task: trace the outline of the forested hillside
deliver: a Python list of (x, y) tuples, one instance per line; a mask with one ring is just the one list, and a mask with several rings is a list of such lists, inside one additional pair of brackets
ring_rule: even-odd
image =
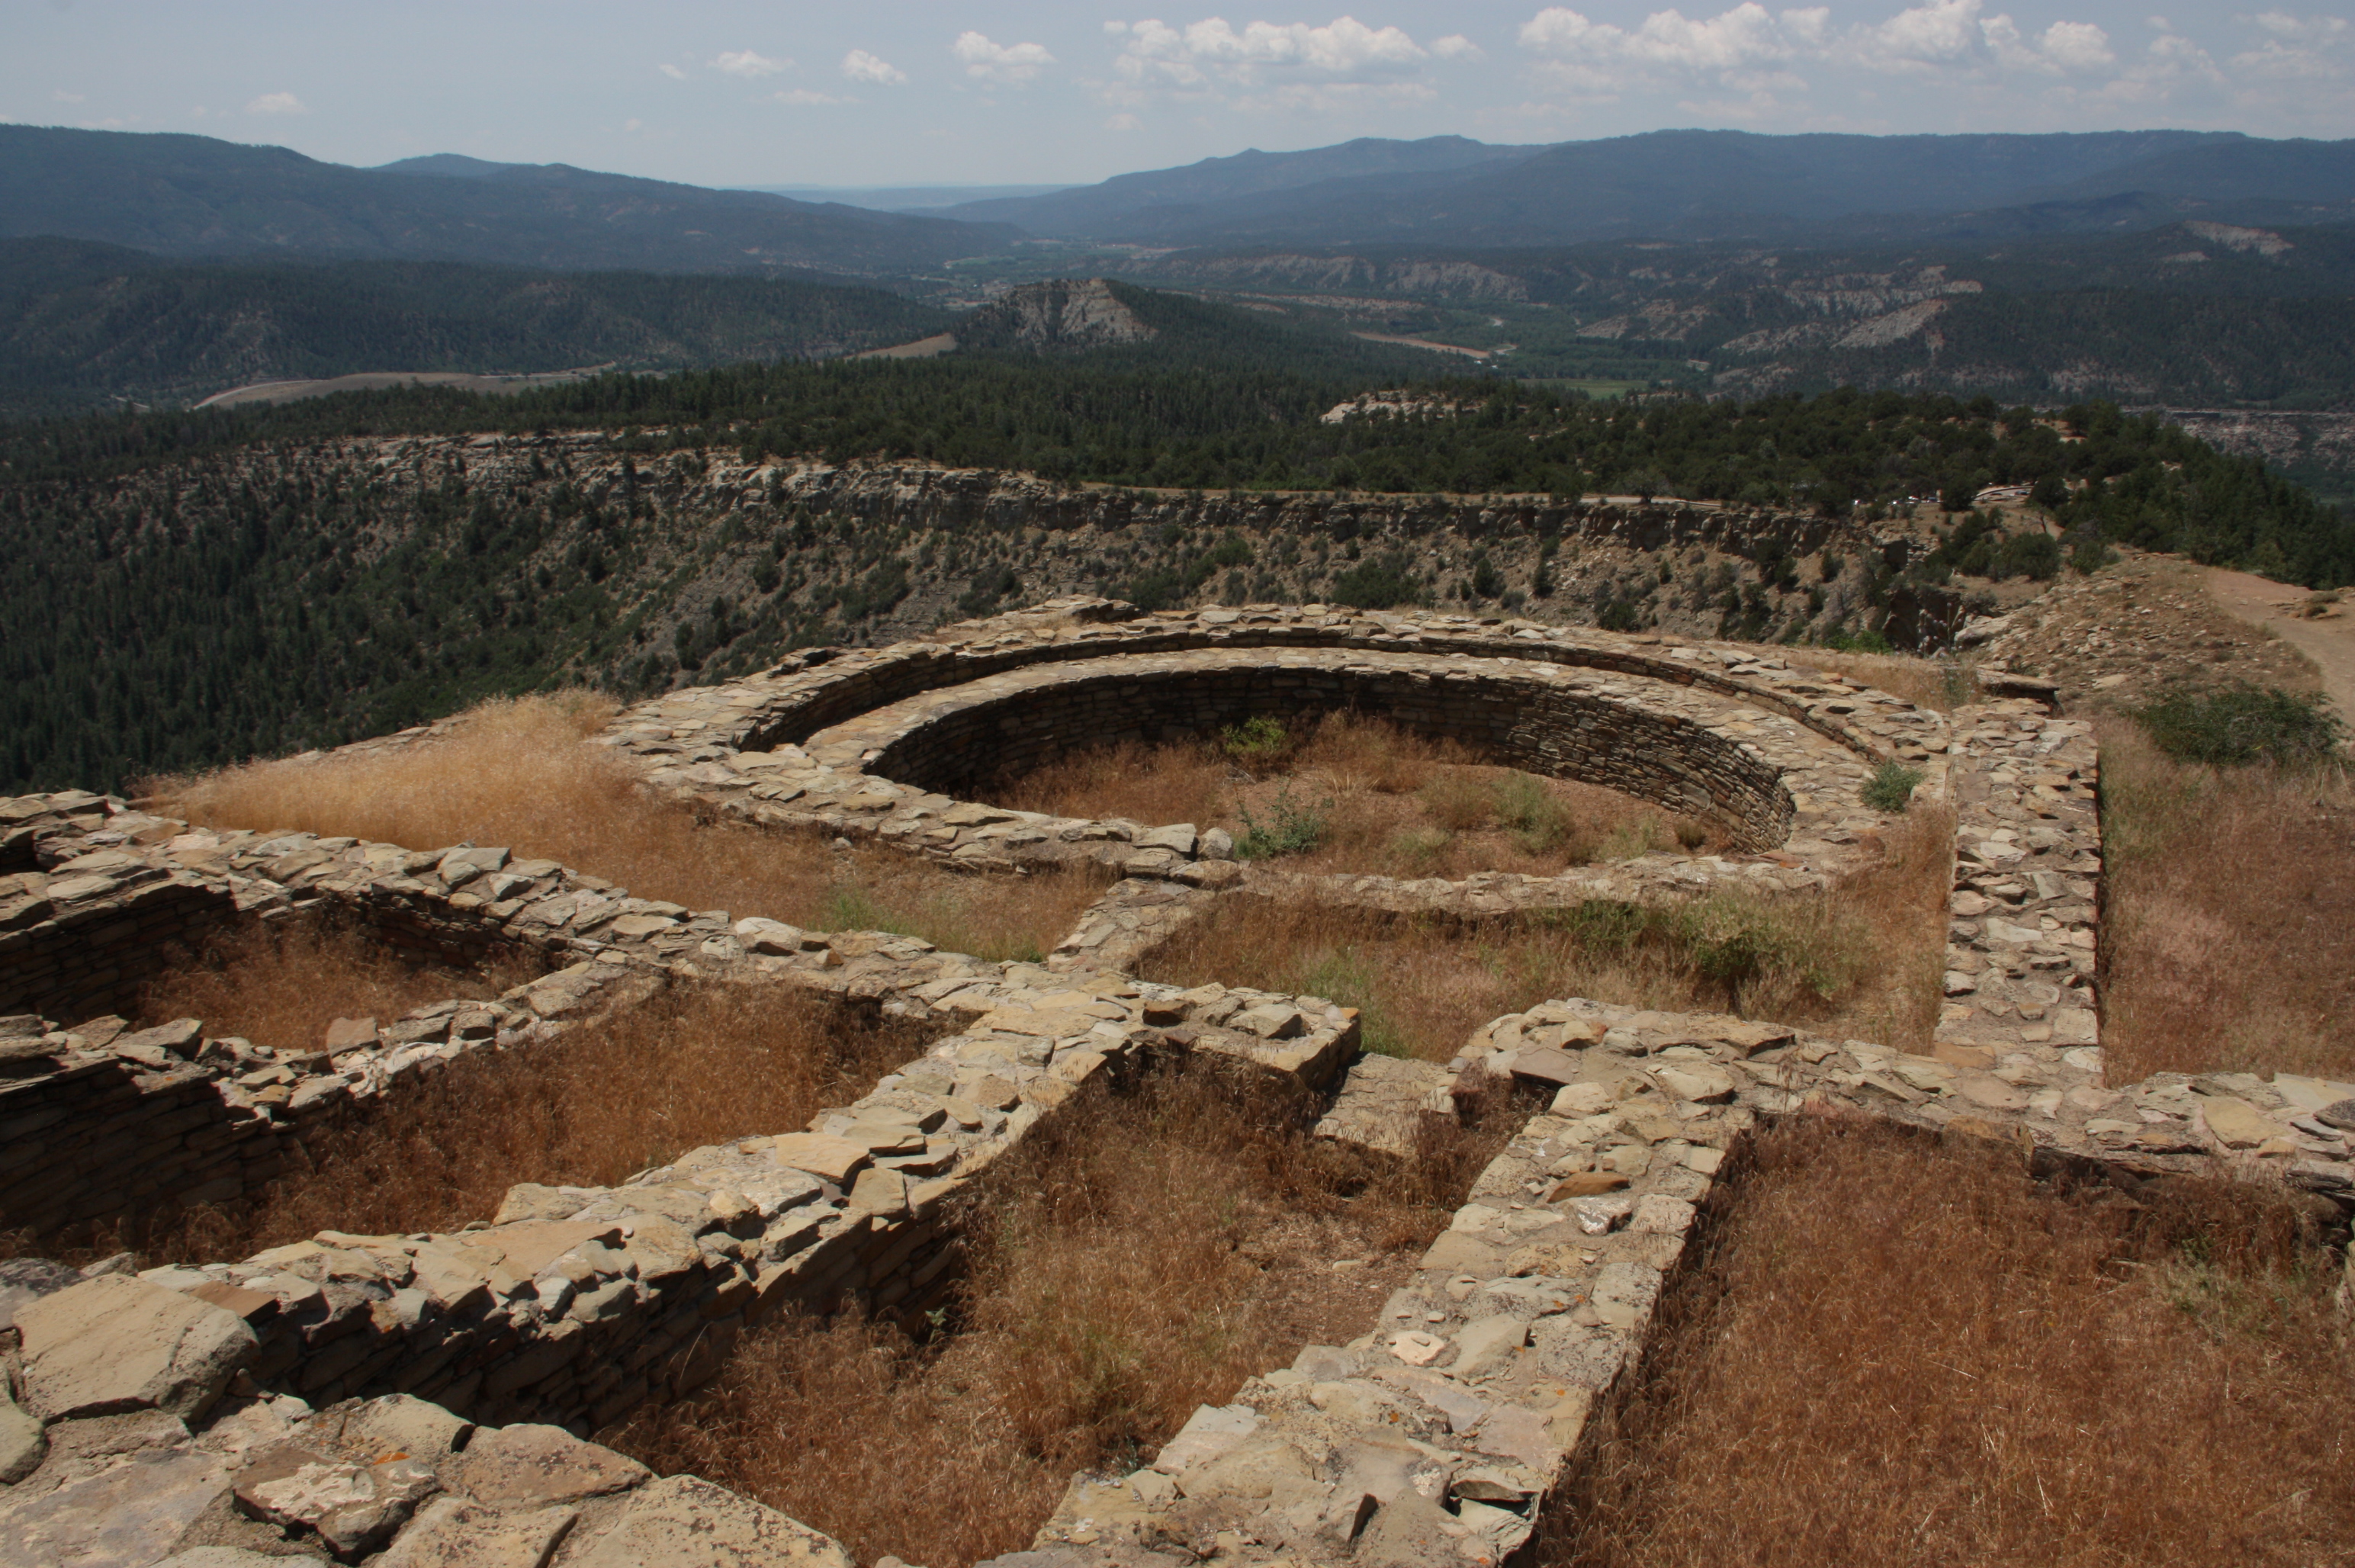
[(901, 274), (1002, 246), (1017, 236), (1013, 229), (606, 174), (563, 165), (495, 165), (473, 175), (351, 167), (313, 159), (282, 147), (249, 145), (202, 136), (0, 124), (0, 237), (62, 236), (188, 256), (266, 255), (460, 261), (562, 270), (612, 268), (755, 273), (777, 268), (818, 268)]
[[(443, 714), (482, 695), (585, 678), (633, 692), (749, 668), (795, 644), (877, 641), (1062, 591), (1103, 592), (1157, 605), (1209, 598), (1494, 604), (1512, 613), (1769, 639), (1875, 633), (1934, 641), (1964, 579), (2048, 575), (2105, 537), (2326, 587), (2355, 581), (2355, 528), (2254, 459), (2223, 456), (2175, 428), (2096, 403), (2055, 414), (1891, 394), (1600, 405), (1494, 382), (1432, 383), (1352, 406), (1407, 406), (1405, 414), (1342, 410), (1373, 389), (1351, 378), (987, 359), (770, 367), (597, 380), (495, 400), (421, 389), (234, 411), (103, 416), (1, 431), (0, 784), (89, 783), (338, 741)], [(1984, 485), (2022, 483), (2067, 531), (2061, 542), (1965, 513)], [(1021, 471), (1112, 486), (1081, 491), (993, 475)], [(967, 470), (908, 479), (877, 459)], [(858, 501), (832, 465), (875, 475)], [(1591, 491), (1660, 498), (1657, 505), (1579, 499)]]
[(112, 400), (155, 402), (191, 400), (247, 382), (391, 370), (515, 373), (606, 365), (630, 369), (672, 368), (761, 359), (827, 357), (937, 332), (951, 315), (881, 289), (785, 280), (616, 272), (573, 273), (430, 262), (177, 262), (116, 247), (59, 240), (0, 240), (0, 416), (76, 411)]
[(2228, 456), (2159, 420), (2091, 402), (2051, 416), (1980, 399), (1841, 391), (1741, 402), (1685, 400), (1610, 404), (1499, 381), (1433, 381), (1389, 400), (1410, 412), (1349, 412), (1342, 407), (1370, 390), (1365, 378), (1212, 365), (1155, 365), (1156, 342), (1080, 360), (990, 359), (736, 367), (663, 378), (610, 376), (494, 400), (423, 388), (364, 394), (274, 409), (124, 415), (14, 427), (0, 435), (0, 482), (79, 481), (186, 453), (253, 442), (363, 434), (607, 429), (658, 431), (657, 447), (737, 448), (750, 458), (904, 459), (1124, 485), (1428, 493), (1625, 491), (1844, 513), (1942, 496), (1957, 511), (1989, 484), (2035, 485), (2064, 521), (2151, 549), (2175, 549), (2321, 587), (2355, 581), (2355, 526), (2253, 458)]

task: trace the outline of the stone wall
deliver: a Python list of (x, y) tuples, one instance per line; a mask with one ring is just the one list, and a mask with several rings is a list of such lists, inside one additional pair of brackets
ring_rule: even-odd
[[(1941, 795), (1949, 736), (1943, 716), (1754, 649), (1449, 617), (1367, 615), (1316, 606), (1135, 615), (1132, 607), (1088, 599), (945, 629), (930, 641), (792, 663), (762, 677), (663, 697), (623, 713), (600, 740), (639, 763), (648, 785), (727, 818), (775, 828), (877, 839), (977, 869), (1091, 859), (1127, 874), (1215, 887), (1280, 873), (1222, 863), (1218, 836), (1198, 837), (1193, 824), (1148, 825), (1010, 811), (892, 777), (881, 760), (927, 725), (989, 703), (1050, 731), (1073, 684), (1116, 675), (1139, 683), (1182, 677), (1301, 678), (1314, 672), (1351, 683), (1388, 672), (1413, 681), (1499, 683), (1497, 709), (1604, 707), (1652, 732), (1686, 737), (1753, 780), (1768, 774), (1791, 802), (1786, 829), (1732, 858), (1661, 852), (1541, 878), (1504, 875), (1447, 885), (1328, 877), (1323, 895), (1402, 909), (1442, 902), (1468, 913), (1560, 907), (1593, 898), (1678, 897), (1732, 879), (1793, 891), (1824, 888), (1859, 862), (1857, 848), (1880, 821), (1857, 795), (1871, 763), (1892, 756), (1922, 768), (1925, 798)], [(1591, 765), (1671, 789), (1680, 810), (1691, 805), (1672, 766), (1615, 752)], [(1001, 765), (993, 749), (986, 763), (938, 757), (929, 764), (966, 779)], [(1546, 763), (1535, 725), (1522, 753)], [(1517, 715), (1498, 743), (1516, 747)], [(430, 733), (384, 743), (430, 743)]]
[(867, 764), (872, 773), (931, 792), (984, 795), (999, 775), (1021, 773), (1077, 749), (1122, 741), (1158, 741), (1205, 735), (1259, 714), (1296, 720), (1348, 709), (1387, 719), (1414, 732), (1463, 743), (1477, 755), (1537, 773), (1604, 785), (1719, 824), (1746, 848), (1770, 848), (1786, 837), (1793, 807), (1770, 763), (1689, 721), (1627, 700), (1606, 699), (1488, 669), (1399, 668), (1359, 656), (1272, 664), (1227, 655), (1165, 661), (1121, 659), (1065, 667), (1051, 687), (998, 696), (929, 716), (888, 743)]
[[(305, 1153), (321, 1130), (367, 1117), (424, 1076), (479, 1050), (560, 1049), (564, 1031), (669, 983), (790, 986), (819, 1004), (892, 1013), (946, 1037), (863, 1099), (797, 1129), (699, 1150), (611, 1190), (518, 1186), (484, 1228), (440, 1237), (332, 1233), (240, 1261), (148, 1272), (172, 1290), (240, 1293), (258, 1338), (249, 1373), (263, 1386), (317, 1402), (402, 1392), (487, 1419), (550, 1421), (587, 1431), (649, 1397), (672, 1398), (713, 1375), (742, 1327), (785, 1305), (919, 1312), (937, 1303), (954, 1259), (943, 1206), (1088, 1079), (1158, 1052), (1196, 1054), (1319, 1084), (1355, 1050), (1356, 1016), (1319, 999), (1147, 986), (1108, 976), (1076, 980), (1034, 965), (988, 964), (886, 933), (807, 933), (773, 921), (655, 904), (548, 862), (514, 862), (505, 850), (462, 847), (431, 854), (309, 836), (173, 832), (137, 855), (212, 881), (221, 898), (286, 918), (336, 916), (410, 933), (440, 956), (505, 942), (577, 960), (489, 1002), (438, 1003), (305, 1051), (209, 1036), (196, 1019), (134, 1032), (112, 1017), (59, 1027), (20, 1016), (0, 1041), (0, 1125), (12, 1129), (0, 1181), (0, 1229), (123, 1221), (197, 1200), (234, 1205)], [(63, 858), (91, 852), (92, 837), (146, 830), (140, 814), (110, 801), (103, 826), (54, 816), (44, 846)]]
[[(1805, 1110), (1882, 1117), (1924, 1133), (2012, 1148), (2039, 1174), (2097, 1172), (2130, 1194), (2149, 1179), (2193, 1174), (2278, 1176), (2338, 1200), (2338, 1245), (2355, 1206), (2355, 1167), (2342, 1140), (2331, 1159), (2296, 1157), (2323, 1098), (2355, 1087), (2228, 1075), (2105, 1091), (2094, 1061), (2053, 1060), (2042, 1075), (2051, 1101), (2015, 1101), (2013, 1079), (1965, 1064), (1734, 1018), (1650, 1012), (1571, 998), (1493, 1020), (1448, 1067), (1389, 1061), (1341, 1097), (1327, 1133), (1393, 1147), (1404, 1119), (1447, 1103), (1470, 1073), (1508, 1076), (1554, 1096), (1481, 1175), (1451, 1224), (1362, 1336), (1340, 1346), (1313, 1345), (1197, 1413), (1149, 1464), (1126, 1475), (1076, 1477), (1028, 1552), (996, 1560), (996, 1568), (1172, 1568), (1212, 1556), (1231, 1564), (1500, 1564), (1520, 1549), (1640, 1360), (1660, 1303), (1674, 1287), (1713, 1189), (1739, 1170), (1745, 1136), (1763, 1119)], [(2171, 1132), (2128, 1147), (2105, 1130), (2127, 1122)]]
[[(1169, 1058), (1285, 1076), (1332, 1093), (1319, 1134), (1397, 1154), (1476, 1080), (1503, 1075), (1550, 1093), (1366, 1335), (1256, 1377), (1127, 1477), (1080, 1477), (1019, 1568), (1197, 1563), (1494, 1564), (1517, 1549), (1636, 1359), (1705, 1202), (1759, 1118), (1829, 1108), (2015, 1148), (2040, 1168), (2100, 1171), (2128, 1190), (2152, 1177), (2229, 1174), (2288, 1184), (2355, 1211), (2354, 1085), (2230, 1073), (2105, 1083), (2096, 1026), (2101, 855), (2091, 731), (2028, 703), (1988, 703), (1945, 719), (1746, 650), (1321, 610), (1139, 618), (1082, 603), (641, 704), (602, 738), (640, 762), (647, 785), (750, 829), (851, 831), (980, 870), (1082, 853), (1127, 871), (1044, 965), (988, 964), (881, 933), (823, 933), (646, 901), (566, 868), (469, 845), (434, 851), (288, 834), (202, 833), (83, 794), (1, 804), (3, 975), (37, 976), (20, 953), (59, 955), (69, 997), (125, 983), (146, 897), (186, 901), (188, 920), (343, 918), (423, 956), (472, 964), (498, 947), (539, 955), (550, 969), (491, 1004), (447, 1002), (289, 1052), (208, 1036), (198, 1019), (142, 1031), (70, 1011), (0, 1020), (0, 1226), (101, 1218), (163, 1196), (233, 1201), (301, 1151), (321, 1118), (361, 1118), (470, 1051), (561, 1048), (565, 1032), (666, 984), (768, 985), (919, 1023), (932, 1042), (857, 1101), (596, 1189), (517, 1184), (496, 1213), (457, 1233), (370, 1237), (333, 1231), (252, 1257), (118, 1279), (0, 1264), (1, 1313), (55, 1291), (26, 1326), (0, 1434), (0, 1530), (69, 1546), (101, 1529), (168, 1547), (240, 1542), (220, 1499), (250, 1523), (424, 1563), (516, 1544), (538, 1561), (570, 1530), (571, 1561), (670, 1563), (668, 1529), (738, 1531), (746, 1563), (847, 1563), (825, 1537), (698, 1481), (656, 1481), (573, 1435), (716, 1376), (743, 1328), (786, 1307), (921, 1312), (954, 1277), (957, 1226), (997, 1159), (1090, 1083)], [(1320, 998), (1138, 983), (1123, 970), (1226, 890), (1392, 908), (1490, 912), (1606, 885), (1636, 897), (1742, 880), (1787, 891), (1828, 886), (1873, 816), (1853, 800), (1869, 763), (1913, 761), (1959, 813), (1944, 1016), (1929, 1056), (1749, 1020), (1554, 1000), (1484, 1025), (1447, 1065), (1358, 1057), (1356, 1016)], [(1655, 858), (1550, 878), (1423, 884), (1232, 867), (1186, 827), (1038, 817), (951, 796), (982, 770), (1128, 722), (1203, 722), (1370, 695), (1419, 724), (1479, 725), (1488, 742), (1573, 767), (1726, 770), (1711, 805), (1754, 823), (1742, 789), (1786, 803), (1779, 838), (1745, 856)], [(154, 1363), (123, 1354), (162, 1323), (202, 1362), (102, 1396), (155, 1439), (99, 1438), (79, 1379)], [(421, 1475), (359, 1460), (353, 1435), (393, 1421), (422, 1441)], [(498, 1467), (586, 1479), (541, 1495)], [(485, 1421), (479, 1465), (451, 1433)], [(431, 730), (371, 744), (432, 744)]]
[(123, 857), (124, 863), (93, 870), (88, 860), (113, 861), (118, 852), (102, 850), (46, 870), (0, 875), (0, 1014), (36, 1012), (77, 1018), (124, 1008), (160, 966), (162, 955), (176, 945), (194, 945), (224, 925), (235, 913), (226, 891), (188, 874)]

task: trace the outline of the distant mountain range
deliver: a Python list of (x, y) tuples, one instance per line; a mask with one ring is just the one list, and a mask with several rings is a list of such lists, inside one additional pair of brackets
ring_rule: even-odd
[(282, 148), (244, 145), (195, 135), (150, 134), (0, 125), (0, 238), (48, 236), (93, 240), (175, 256), (293, 255), (359, 259), (452, 261), (568, 270), (629, 268), (663, 272), (748, 272), (792, 269), (896, 274), (933, 270), (951, 258), (1001, 249), (1018, 235), (1014, 229), (595, 173), (560, 165), (516, 166), (442, 154), (371, 170), (320, 162)]
[[(2281, 141), (2186, 131), (1891, 137), (1673, 131), (1552, 145), (1497, 145), (1454, 136), (1239, 155), (1082, 186), (931, 208), (947, 187), (851, 192), (858, 206), (440, 154), (365, 170), (203, 137), (0, 127), (0, 414), (198, 397), (252, 380), (371, 372), (516, 372), (610, 363), (646, 369), (860, 352), (957, 331), (964, 353), (1117, 353), (1135, 359), (1366, 366), (1378, 355), (1431, 368), (1505, 374), (1735, 394), (1851, 381), (2057, 400), (2084, 395), (2305, 408), (2355, 406), (2355, 142)], [(1199, 294), (1196, 302), (1097, 287), (956, 320), (978, 297), (1071, 272)]]
[(2355, 142), (2261, 141), (2234, 133), (2179, 132), (1919, 136), (1764, 135), (1736, 132), (1672, 131), (1547, 146), (1496, 146), (1451, 136), (1410, 143), (1366, 140), (1296, 154), (1248, 153), (1031, 198), (970, 203), (943, 209), (948, 217), (1009, 223), (1037, 234), (1167, 246), (1444, 244), (1455, 247), (1551, 245), (1617, 238), (1904, 240), (2152, 227), (2190, 217), (2264, 224), (2355, 219)]

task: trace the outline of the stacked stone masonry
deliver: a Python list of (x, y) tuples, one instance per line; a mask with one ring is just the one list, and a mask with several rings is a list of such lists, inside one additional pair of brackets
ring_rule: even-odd
[(1194, 732), (1252, 713), (1307, 714), (1357, 705), (1540, 773), (1598, 783), (1720, 822), (1743, 848), (1727, 856), (1662, 853), (1541, 877), (1489, 873), (1450, 883), (1365, 877), (1322, 878), (1318, 895), (1369, 907), (1485, 912), (1553, 907), (1597, 897), (1681, 896), (1729, 880), (1778, 891), (1821, 889), (1857, 863), (1857, 844), (1881, 822), (1857, 797), (1870, 768), (1891, 757), (1923, 770), (1925, 797), (1942, 796), (1950, 733), (1944, 716), (1751, 648), (1490, 620), (1367, 613), (1317, 606), (1137, 613), (1131, 605), (1073, 599), (886, 648), (801, 655), (762, 677), (672, 693), (623, 712), (600, 739), (640, 763), (651, 785), (741, 820), (780, 828), (880, 840), (976, 869), (1089, 859), (1132, 875), (1221, 889), (1260, 882), (1279, 897), (1297, 891), (1290, 872), (1232, 863), (1225, 837), (1189, 825), (1078, 819), (1007, 810), (955, 793), (1082, 742)]
[[(1744, 649), (1315, 607), (1159, 615), (1073, 602), (641, 704), (599, 739), (638, 762), (649, 784), (745, 829), (867, 837), (984, 875), (1084, 857), (1124, 873), (1044, 965), (991, 964), (883, 933), (828, 933), (642, 900), (580, 871), (473, 845), (432, 851), (298, 834), (208, 833), (80, 792), (0, 803), (0, 1227), (46, 1231), (180, 1201), (239, 1202), (304, 1155), (305, 1142), (472, 1051), (561, 1048), (565, 1032), (677, 983), (777, 986), (920, 1023), (932, 1042), (863, 1097), (798, 1127), (697, 1150), (612, 1189), (514, 1187), (497, 1213), (456, 1234), (318, 1236), (238, 1262), (123, 1274), (1, 1264), (0, 1548), (29, 1562), (155, 1563), (183, 1548), (303, 1550), (393, 1563), (702, 1562), (844, 1563), (842, 1549), (810, 1529), (687, 1477), (661, 1481), (581, 1437), (641, 1402), (689, 1392), (717, 1374), (741, 1330), (785, 1307), (922, 1311), (948, 1287), (959, 1192), (1089, 1081), (1171, 1055), (1286, 1076), (1331, 1096), (1320, 1134), (1399, 1155), (1476, 1080), (1505, 1075), (1550, 1093), (1364, 1338), (1305, 1351), (1198, 1416), (1140, 1472), (1078, 1477), (1020, 1568), (1175, 1563), (1497, 1563), (1517, 1547), (1635, 1359), (1710, 1186), (1759, 1117), (1838, 1107), (2136, 1180), (2193, 1170), (2264, 1173), (2355, 1208), (2346, 1084), (2228, 1074), (2104, 1083), (2094, 987), (2101, 864), (2091, 731), (2029, 702), (1993, 702), (1944, 718)], [(1355, 1015), (1323, 999), (1135, 981), (1138, 957), (1234, 890), (1389, 909), (1495, 913), (1593, 896), (1672, 897), (1732, 880), (1795, 892), (1830, 885), (1879, 818), (1856, 801), (1863, 776), (1887, 756), (1912, 763), (1959, 815), (1944, 1015), (1930, 1057), (1750, 1021), (1556, 1001), (1487, 1024), (1448, 1065), (1358, 1056)], [(1043, 817), (954, 797), (982, 777), (965, 750), (1026, 763), (1077, 742), (1352, 705), (1472, 740), (1506, 759), (1719, 815), (1746, 848), (1454, 883), (1299, 875), (1233, 863), (1195, 827)], [(208, 1035), (198, 1019), (133, 1031), (114, 1016), (166, 946), (232, 921), (335, 918), (444, 964), (528, 955), (544, 972), (493, 1002), (448, 1001), (293, 1052)], [(357, 749), (433, 744), (431, 728)]]

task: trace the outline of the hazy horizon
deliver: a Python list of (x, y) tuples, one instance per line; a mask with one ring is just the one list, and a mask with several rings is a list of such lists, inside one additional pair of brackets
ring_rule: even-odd
[(1119, 11), (1055, 0), (878, 8), (719, 2), (679, 14), (613, 4), (461, 8), (441, 0), (366, 10), (237, 0), (198, 9), (144, 0), (5, 0), (12, 48), (0, 57), (0, 117), (21, 123), (208, 133), (363, 166), (445, 151), (501, 162), (562, 163), (711, 187), (1070, 186), (1239, 152), (1451, 133), (1505, 143), (1558, 142), (1680, 127), (1882, 133), (2190, 128), (2337, 139), (2355, 133), (2355, 27), (2347, 7), (2162, 16), (2124, 0), (1870, 0), (1771, 10), (1753, 0), (1682, 11), (1640, 1), (1399, 1), (1369, 9)]

